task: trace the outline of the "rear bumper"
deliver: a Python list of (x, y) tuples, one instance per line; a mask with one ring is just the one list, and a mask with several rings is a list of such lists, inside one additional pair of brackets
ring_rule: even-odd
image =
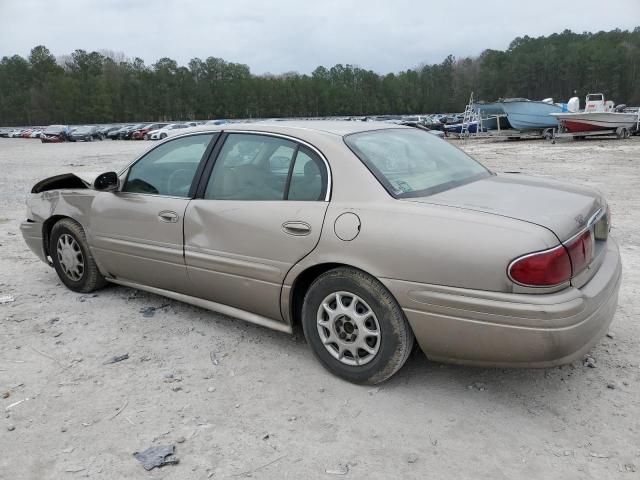
[(42, 238), (43, 227), (42, 223), (25, 221), (20, 224), (20, 229), (24, 239), (29, 248), (43, 261), (49, 264), (49, 262), (45, 254), (43, 246), (43, 236)]
[(614, 317), (621, 280), (621, 264), (617, 244), (610, 238), (603, 263), (590, 281), (580, 289), (571, 287), (557, 293), (540, 295), (499, 293), (420, 284), (387, 279), (383, 281), (401, 305), (423, 351), (432, 360), (484, 366), (523, 367), (544, 367), (569, 363), (587, 353), (605, 334)]

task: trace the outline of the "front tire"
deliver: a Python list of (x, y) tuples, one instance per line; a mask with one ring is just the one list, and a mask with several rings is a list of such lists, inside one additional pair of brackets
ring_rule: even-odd
[(414, 336), (401, 308), (388, 290), (375, 278), (359, 270), (347, 266), (325, 272), (313, 282), (304, 298), (302, 312), (302, 323), (305, 336), (315, 355), (325, 368), (344, 379), (354, 383), (367, 384), (376, 384), (388, 379), (404, 365), (413, 347)]
[(88, 247), (85, 233), (81, 225), (69, 218), (58, 221), (53, 227), (50, 237), (49, 251), (56, 271), (61, 281), (71, 290), (82, 293), (91, 292), (105, 286), (107, 282), (104, 277), (99, 271), (94, 259)]

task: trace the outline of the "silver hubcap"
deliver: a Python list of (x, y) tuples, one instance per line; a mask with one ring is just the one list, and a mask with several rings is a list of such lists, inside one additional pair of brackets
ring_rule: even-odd
[(373, 311), (363, 299), (351, 293), (342, 291), (330, 294), (322, 301), (317, 314), (317, 326), (321, 341), (332, 356), (347, 365), (364, 365), (373, 360), (379, 350), (380, 344), (380, 330), (378, 321)]
[(75, 239), (69, 234), (62, 234), (59, 238), (57, 244), (57, 254), (58, 260), (66, 276), (72, 280), (77, 281), (82, 278), (84, 271), (84, 259), (79, 245)]

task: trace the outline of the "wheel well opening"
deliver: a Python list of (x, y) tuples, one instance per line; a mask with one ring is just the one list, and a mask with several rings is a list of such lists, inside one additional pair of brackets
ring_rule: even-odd
[(302, 272), (296, 279), (293, 284), (290, 299), (290, 315), (292, 327), (301, 327), (301, 315), (304, 297), (307, 291), (314, 280), (324, 273), (335, 268), (348, 266), (349, 265), (338, 263), (326, 263), (310, 267)]
[(49, 257), (50, 255), (50, 236), (53, 226), (60, 220), (66, 218), (71, 218), (63, 215), (53, 215), (43, 222), (43, 247), (45, 255)]

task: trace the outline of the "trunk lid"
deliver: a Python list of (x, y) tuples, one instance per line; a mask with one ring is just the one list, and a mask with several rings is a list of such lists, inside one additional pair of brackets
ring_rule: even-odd
[(531, 177), (515, 174), (503, 174), (498, 176), (493, 176), (426, 197), (415, 198), (410, 201), (455, 207), (493, 214), (512, 218), (543, 226), (552, 231), (562, 243), (586, 227), (588, 221), (605, 203), (601, 195), (596, 191), (551, 180)]

